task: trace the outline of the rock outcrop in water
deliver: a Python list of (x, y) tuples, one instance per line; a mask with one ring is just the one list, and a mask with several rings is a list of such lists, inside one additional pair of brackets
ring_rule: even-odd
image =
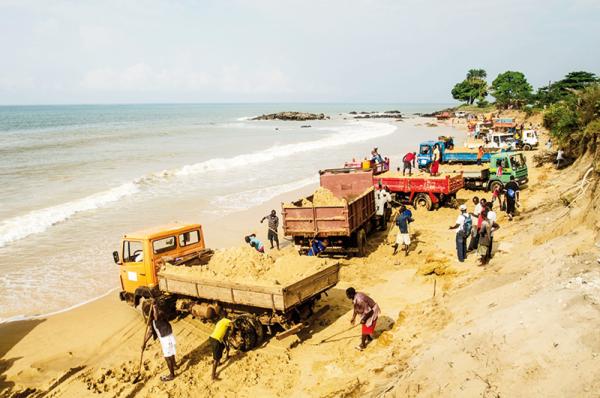
[(359, 112), (353, 111), (348, 113), (356, 119), (360, 119), (383, 118), (388, 118), (401, 119), (402, 115), (400, 111), (396, 110), (380, 112)]
[(265, 114), (256, 117), (250, 120), (276, 120), (295, 121), (322, 120), (330, 118), (322, 113), (318, 114), (302, 112), (296, 112), (288, 111), (286, 112), (282, 112), (270, 114)]

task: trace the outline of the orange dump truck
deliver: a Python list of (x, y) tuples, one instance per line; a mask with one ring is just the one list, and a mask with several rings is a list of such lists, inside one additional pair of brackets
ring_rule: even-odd
[(313, 315), (314, 306), (323, 293), (335, 286), (339, 279), (339, 264), (327, 265), (323, 268), (280, 284), (246, 282), (242, 283), (191, 274), (175, 272), (180, 267), (185, 268), (206, 266), (213, 254), (212, 250), (206, 249), (201, 224), (173, 224), (123, 235), (120, 250), (113, 252), (114, 261), (119, 267), (121, 287), (120, 298), (147, 315), (149, 298), (159, 300), (172, 310), (182, 313), (188, 313), (203, 320), (212, 320), (221, 315), (226, 315), (234, 319), (238, 327), (239, 333), (232, 344), (243, 350), (248, 350), (260, 344), (269, 333), (281, 338), (297, 332), (305, 326), (305, 322)]
[(313, 195), (288, 204), (282, 204), (283, 226), (284, 234), (293, 238), (294, 243), (301, 253), (306, 253), (311, 246), (311, 242), (316, 238), (329, 241), (326, 251), (330, 253), (338, 252), (362, 256), (366, 254), (367, 236), (374, 227), (375, 209), (375, 199), (373, 185), (373, 175), (371, 170), (367, 171), (345, 168), (320, 171), (320, 186), (330, 191), (335, 197), (341, 199), (335, 203), (329, 204), (315, 203)]

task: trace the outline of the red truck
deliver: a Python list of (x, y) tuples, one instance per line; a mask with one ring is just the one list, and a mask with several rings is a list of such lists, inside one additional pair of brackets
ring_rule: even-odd
[(388, 171), (384, 173), (373, 176), (373, 180), (374, 186), (378, 186), (380, 182), (384, 187), (388, 187), (391, 192), (396, 194), (396, 200), (412, 204), (415, 208), (422, 207), (431, 210), (436, 207), (447, 202), (454, 202), (458, 191), (464, 187), (464, 181), (462, 175), (445, 175), (433, 177), (424, 172), (419, 172), (410, 176), (403, 176), (401, 172)]
[[(385, 172), (378, 168), (372, 168), (368, 170), (372, 173), (373, 186), (377, 188), (381, 181), (382, 186), (389, 188), (390, 192), (396, 194), (396, 200), (406, 203), (411, 204), (416, 208), (421, 207), (431, 210), (435, 207), (449, 201), (454, 202), (457, 192), (464, 187), (464, 181), (461, 175), (445, 175), (433, 177), (424, 172), (418, 171), (411, 176), (405, 175), (398, 171), (391, 171), (387, 162)], [(344, 166), (352, 168), (361, 168), (361, 165), (348, 162)]]
[(367, 235), (373, 230), (375, 223), (375, 202), (372, 170), (364, 171), (357, 169), (345, 168), (320, 171), (320, 186), (332, 192), (335, 197), (345, 200), (331, 205), (314, 204), (312, 196), (287, 204), (282, 204), (283, 228), (285, 236), (293, 237), (294, 243), (301, 253), (306, 253), (311, 246), (313, 239), (328, 240), (326, 253), (344, 253), (362, 256), (366, 254)]

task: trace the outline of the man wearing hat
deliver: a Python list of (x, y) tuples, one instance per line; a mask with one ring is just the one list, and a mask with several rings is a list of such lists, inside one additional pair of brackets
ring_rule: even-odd
[(449, 227), (449, 229), (456, 229), (456, 246), (458, 261), (460, 262), (464, 262), (466, 255), (466, 241), (471, 229), (472, 225), (472, 221), (470, 216), (467, 212), (467, 207), (464, 203), (459, 207), (460, 213), (456, 220), (455, 225)]

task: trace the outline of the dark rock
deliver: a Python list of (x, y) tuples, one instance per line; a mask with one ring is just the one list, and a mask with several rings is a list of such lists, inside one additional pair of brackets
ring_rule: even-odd
[(318, 120), (322, 120), (326, 118), (326, 117), (323, 113), (317, 114), (302, 112), (293, 112), (289, 111), (287, 112), (282, 112), (270, 114), (264, 114), (260, 116), (256, 117), (250, 120), (274, 120), (295, 121)]

